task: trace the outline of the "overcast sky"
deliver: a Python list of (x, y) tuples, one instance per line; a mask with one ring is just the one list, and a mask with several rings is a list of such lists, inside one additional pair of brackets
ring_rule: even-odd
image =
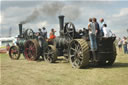
[(105, 23), (107, 23), (108, 27), (109, 28), (118, 36), (128, 36), (128, 34), (126, 31), (127, 28), (128, 30), (128, 1), (114, 0), (115, 1), (108, 0), (104, 1), (100, 0), (96, 1), (90, 0), (86, 1), (82, 0), (57, 0), (41, 0), (43, 1), (35, 0), (25, 0), (27, 1), (19, 0), (2, 0), (0, 4), (1, 8), (0, 17), (0, 36), (8, 36), (10, 27), (12, 30), (12, 36), (17, 36), (15, 35), (19, 34), (18, 25), (19, 23), (23, 23), (24, 22), (23, 28), (28, 29), (26, 28), (31, 28), (35, 31), (36, 31), (44, 26), (47, 28), (48, 32), (49, 32), (51, 28), (55, 28), (57, 32), (57, 35), (59, 35), (59, 28), (58, 15), (65, 15), (65, 22), (69, 22), (70, 21), (74, 23), (77, 30), (82, 28), (85, 27), (87, 28), (88, 23), (88, 19), (91, 17), (96, 17), (98, 21), (98, 23), (100, 18), (104, 18), (105, 19)]

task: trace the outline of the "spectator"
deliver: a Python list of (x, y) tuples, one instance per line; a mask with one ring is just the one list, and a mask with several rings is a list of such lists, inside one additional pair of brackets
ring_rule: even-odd
[(50, 39), (52, 39), (56, 38), (55, 33), (56, 32), (52, 27), (50, 34)]
[(104, 36), (103, 30), (103, 26), (105, 23), (103, 18), (101, 18), (100, 21), (101, 25), (100, 23), (100, 36)]
[(47, 31), (45, 27), (41, 28), (43, 29), (42, 33), (44, 38), (47, 39)]
[(122, 51), (122, 42), (121, 38), (119, 38), (118, 43), (119, 52), (120, 51)]
[(96, 56), (95, 52), (97, 49), (96, 36), (96, 31), (94, 21), (93, 23), (91, 18), (90, 17), (88, 27), (89, 33), (89, 37), (91, 46), (91, 50), (94, 58), (93, 57), (94, 61), (96, 61)]
[(38, 31), (39, 29), (39, 33), (37, 33), (37, 35), (39, 42), (40, 47), (44, 46), (43, 45), (44, 37), (43, 38), (43, 33), (39, 27)]
[(98, 23), (96, 18), (93, 18), (93, 23), (95, 24), (96, 36), (97, 37), (101, 36), (100, 35), (100, 30), (99, 23)]
[(8, 54), (10, 47), (9, 42), (6, 46), (7, 54)]
[(103, 27), (103, 31), (104, 37), (112, 37), (112, 33), (110, 29), (107, 28), (107, 24), (104, 24)]
[(128, 52), (127, 47), (128, 41), (127, 43), (127, 38), (125, 36), (123, 39), (123, 42), (124, 54), (127, 54)]

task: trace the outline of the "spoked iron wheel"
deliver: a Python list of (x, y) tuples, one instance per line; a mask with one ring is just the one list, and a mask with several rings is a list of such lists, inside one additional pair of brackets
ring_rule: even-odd
[(37, 60), (39, 57), (39, 50), (40, 48), (38, 43), (37, 40), (29, 40), (25, 43), (24, 50), (24, 54), (27, 60)]
[(20, 50), (18, 46), (12, 46), (9, 51), (9, 55), (11, 59), (16, 60), (18, 60), (20, 57)]
[(76, 39), (72, 41), (70, 45), (69, 52), (70, 63), (72, 64), (72, 67), (77, 68), (82, 68), (87, 66), (89, 62), (89, 49), (88, 45), (86, 41), (82, 39)]
[(50, 63), (54, 63), (57, 59), (57, 55), (56, 48), (52, 45), (48, 45), (48, 48), (45, 50), (44, 55), (44, 60)]

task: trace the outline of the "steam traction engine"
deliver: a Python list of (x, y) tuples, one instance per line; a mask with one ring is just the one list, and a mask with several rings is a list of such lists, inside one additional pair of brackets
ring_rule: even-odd
[(16, 47), (15, 45), (10, 47), (9, 54), (10, 58), (14, 60), (18, 60), (19, 59), (21, 54), (24, 54), (22, 55), (26, 58), (24, 59), (30, 60), (34, 60), (38, 59), (37, 54), (38, 54), (39, 57), (39, 53), (37, 53), (39, 49), (40, 49), (37, 36), (35, 36), (35, 34), (32, 29), (27, 29), (24, 31), (23, 32), (22, 25), (23, 24), (19, 24), (19, 34), (17, 38)]
[[(44, 53), (44, 56), (45, 60), (52, 62), (55, 62), (57, 56), (63, 56), (68, 60), (69, 60), (72, 65), (72, 67), (77, 68), (82, 68), (88, 66), (89, 63), (94, 62), (93, 59), (92, 53), (90, 49), (90, 42), (88, 38), (88, 30), (84, 30), (84, 31), (83, 35), (77, 32), (76, 31), (74, 24), (70, 22), (65, 23), (65, 26), (64, 23), (64, 16), (59, 16), (60, 30), (60, 36), (58, 36), (55, 40), (54, 38), (53, 44), (48, 46), (49, 50), (48, 48)], [(114, 62), (116, 58), (116, 48), (114, 42), (116, 37), (112, 37), (106, 38), (102, 37), (98, 37), (98, 50), (96, 52), (96, 57), (97, 61), (96, 64), (101, 65), (112, 65)]]
[[(20, 35), (19, 33), (18, 39), (17, 46), (12, 46), (10, 49), (9, 54), (12, 60), (13, 59), (19, 59), (20, 55), (20, 53), (23, 53), (26, 59), (29, 60), (35, 60), (39, 59), (40, 56), (43, 56), (44, 60), (48, 62), (53, 63), (57, 60), (57, 56), (63, 56), (67, 59), (65, 60), (69, 60), (72, 65), (72, 67), (77, 68), (82, 68), (88, 66), (89, 63), (94, 62), (93, 59), (92, 53), (90, 49), (90, 42), (88, 38), (88, 30), (84, 30), (84, 31), (83, 35), (79, 35), (81, 34), (77, 32), (76, 31), (74, 24), (70, 22), (68, 22), (64, 24), (64, 16), (59, 16), (60, 31), (60, 35), (53, 40), (42, 40), (42, 45), (39, 44), (39, 41), (37, 37), (34, 32), (30, 29), (28, 29), (24, 32), (22, 34), (22, 26), (20, 23), (19, 27)], [(99, 37), (98, 40), (98, 49), (96, 52), (97, 64), (100, 65), (112, 65), (114, 62), (116, 58), (116, 48), (113, 42), (115, 41), (115, 37), (111, 37), (107, 38)]]

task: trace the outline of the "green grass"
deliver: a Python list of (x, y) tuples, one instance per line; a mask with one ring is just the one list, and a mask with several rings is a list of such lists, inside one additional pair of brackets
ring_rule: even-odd
[(48, 63), (43, 61), (28, 61), (21, 57), (20, 60), (11, 60), (8, 56), (7, 54), (0, 54), (0, 60), (1, 58), (0, 64), (1, 62), (1, 69), (0, 67), (1, 73), (1, 81), (2, 85), (128, 85), (128, 54), (126, 55), (123, 54), (123, 52), (118, 52), (117, 58), (115, 63), (110, 67), (98, 68), (100, 67), (91, 67), (84, 69), (73, 69), (70, 64), (65, 62), (64, 60), (60, 61), (57, 61), (57, 63), (51, 64)]

